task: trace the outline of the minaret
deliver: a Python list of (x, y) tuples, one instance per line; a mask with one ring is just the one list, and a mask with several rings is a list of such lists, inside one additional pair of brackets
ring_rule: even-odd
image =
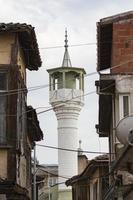
[[(72, 149), (77, 150), (78, 146), (78, 118), (81, 110), (84, 104), (84, 76), (85, 72), (84, 68), (72, 67), (71, 62), (68, 51), (67, 29), (65, 32), (65, 51), (62, 66), (60, 67), (47, 70), (49, 74), (50, 87), (49, 96), (50, 102), (56, 115), (58, 122), (58, 148)], [(62, 177), (70, 178), (73, 176), (78, 174), (78, 167), (77, 152), (58, 150), (58, 163), (59, 167), (58, 174), (59, 174), (58, 183), (62, 183), (67, 180)], [(59, 187), (59, 195), (58, 200), (72, 200), (72, 194), (71, 187), (66, 187), (65, 184), (59, 184), (58, 189)], [(52, 121), (51, 124), (52, 126)]]

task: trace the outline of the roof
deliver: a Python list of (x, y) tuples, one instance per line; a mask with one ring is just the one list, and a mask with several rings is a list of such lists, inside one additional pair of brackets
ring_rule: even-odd
[(116, 22), (126, 20), (133, 18), (133, 11), (129, 11), (127, 12), (121, 13), (111, 16), (101, 19), (100, 18), (100, 23), (103, 24), (115, 23)]
[(60, 72), (65, 71), (69, 71), (67, 72), (72, 71), (83, 71), (84, 74), (86, 74), (85, 70), (83, 69), (85, 68), (71, 67), (65, 67), (61, 66), (63, 67), (59, 67), (48, 69), (47, 70), (48, 73)]
[(90, 161), (89, 162), (86, 168), (85, 169), (81, 174), (74, 176), (66, 181), (66, 185), (69, 186), (80, 180), (85, 180), (92, 176), (92, 175), (95, 171), (97, 167), (103, 166), (103, 163), (105, 163), (104, 167), (105, 165), (106, 167), (106, 163), (108, 167), (109, 158), (107, 154), (103, 154), (105, 155), (101, 155), (96, 157)]
[(28, 25), (25, 23), (0, 23), (0, 34), (11, 33), (18, 33), (20, 44), (24, 53), (24, 55), (26, 63), (26, 67), (30, 70), (38, 70), (38, 69), (41, 65), (42, 62), (41, 61), (40, 55), (38, 47), (38, 45), (35, 32), (34, 27), (30, 26), (32, 25)]
[(39, 122), (37, 116), (36, 110), (32, 108), (34, 107), (31, 106), (27, 106), (27, 121), (28, 131), (28, 135), (30, 139), (32, 142), (37, 141), (39, 141), (43, 139), (43, 133), (40, 127)]

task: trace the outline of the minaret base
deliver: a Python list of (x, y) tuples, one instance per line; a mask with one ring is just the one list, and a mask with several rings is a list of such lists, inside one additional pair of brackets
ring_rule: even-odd
[(58, 193), (58, 200), (72, 200), (72, 190), (71, 189), (67, 189), (65, 190), (59, 190)]

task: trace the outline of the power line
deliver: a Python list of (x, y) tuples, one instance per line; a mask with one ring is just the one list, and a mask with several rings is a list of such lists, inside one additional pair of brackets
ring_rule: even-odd
[[(10, 90), (1, 92), (1, 93), (5, 93), (4, 94), (0, 94), (0, 96), (5, 96), (17, 94), (21, 91), (27, 91), (28, 89), (29, 93), (31, 91), (42, 89), (50, 86), (51, 85), (55, 85), (53, 84), (47, 84), (43, 85), (40, 85), (27, 88), (25, 87), (23, 88)], [(114, 69), (121, 66), (125, 64), (127, 64), (133, 61), (133, 59), (129, 60), (125, 62), (121, 63), (110, 68), (107, 68), (111, 70), (112, 69)], [(98, 74), (98, 72), (95, 71), (84, 75), (84, 77), (92, 76), (93, 75)], [(100, 70), (99, 72), (101, 75), (101, 71), (102, 72), (106, 70), (108, 69), (103, 69), (105, 70)], [(58, 83), (56, 84), (60, 84), (62, 83)]]
[[(110, 44), (108, 43), (115, 44), (121, 44), (122, 43), (123, 45), (123, 42), (115, 42), (107, 41), (105, 42), (97, 42), (99, 43), (95, 42), (90, 42), (84, 43), (80, 43), (69, 45), (69, 47), (73, 47), (84, 46), (94, 46), (95, 44), (95, 46), (99, 44)], [(60, 48), (64, 48), (64, 45), (56, 45), (54, 46), (40, 47), (37, 48), (41, 50), (53, 49)], [(21, 48), (25, 50), (25, 51), (32, 50), (30, 51), (36, 50), (34, 48), (30, 49), (31, 48), (24, 48), (20, 46), (18, 47)], [(10, 51), (5, 50), (1, 50), (0, 53), (6, 53)]]
[[(38, 144), (36, 144), (36, 146), (45, 147), (43, 148), (48, 148), (52, 149), (65, 151), (72, 152), (77, 152), (75, 153), (79, 152), (79, 150), (66, 148), (62, 148), (53, 146)], [(86, 150), (84, 151), (82, 150), (83, 153), (92, 154), (109, 154), (111, 153), (106, 152), (91, 151)], [(0, 139), (3, 139), (9, 141), (9, 140), (12, 141), (19, 141), (15, 138), (11, 138), (5, 137), (0, 136)], [(115, 154), (116, 153), (112, 153), (111, 154)]]
[[(6, 91), (4, 90), (0, 92), (0, 96), (8, 96), (18, 94), (18, 93), (27, 91), (27, 88), (23, 88), (21, 89), (8, 90)], [(46, 84), (46, 85), (31, 87), (32, 88), (28, 88), (28, 92), (29, 92), (41, 89), (48, 87), (49, 87), (49, 84)]]
[[(67, 103), (74, 99), (75, 99), (87, 96), (93, 94), (97, 93), (95, 92), (97, 91), (92, 91), (87, 93), (86, 93), (82, 95), (76, 96), (70, 99), (66, 100), (65, 99), (61, 102), (63, 103), (60, 103), (56, 106), (54, 106), (54, 109), (57, 108), (66, 106)], [(53, 106), (52, 109), (50, 105), (48, 108), (47, 106), (48, 109), (38, 112), (37, 115), (42, 114), (49, 111), (53, 110)], [(114, 83), (113, 83), (108, 86), (100, 90), (101, 92), (113, 86), (114, 85), (116, 84)], [(7, 115), (9, 114), (0, 113), (0, 115), (6, 115), (7, 117), (10, 116), (18, 116), (15, 114), (11, 114)], [(23, 112), (20, 116), (21, 116), (26, 113), (31, 111), (31, 110), (35, 110), (39, 108), (40, 108), (39, 106), (38, 108), (34, 108), (30, 110), (30, 111)], [(126, 77), (123, 77), (122, 79), (117, 82), (119, 82), (123, 80), (124, 79), (126, 79)], [(45, 108), (43, 107), (41, 107), (41, 108)]]
[(56, 174), (44, 169), (41, 168), (44, 166), (38, 165), (36, 166), (37, 168), (38, 169), (45, 172), (54, 176), (59, 177), (66, 179), (69, 179), (71, 177), (67, 177), (57, 174)]
[[(38, 144), (36, 144), (36, 145), (41, 147), (53, 149), (58, 150), (67, 151), (72, 152), (76, 152), (76, 153), (80, 151), (75, 149), (62, 148), (53, 146)], [(82, 149), (83, 154), (84, 153), (93, 154), (109, 154), (111, 153), (103, 152), (89, 151), (87, 150), (83, 151)], [(114, 154), (113, 152), (112, 154)]]

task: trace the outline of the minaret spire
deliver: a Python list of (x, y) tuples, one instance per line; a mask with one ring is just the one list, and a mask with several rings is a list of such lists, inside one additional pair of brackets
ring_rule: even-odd
[(67, 29), (65, 29), (65, 41), (64, 39), (65, 43), (65, 46), (64, 44), (65, 50), (64, 57), (63, 58), (62, 67), (72, 67), (71, 61), (69, 56), (68, 49), (68, 44), (67, 33)]

